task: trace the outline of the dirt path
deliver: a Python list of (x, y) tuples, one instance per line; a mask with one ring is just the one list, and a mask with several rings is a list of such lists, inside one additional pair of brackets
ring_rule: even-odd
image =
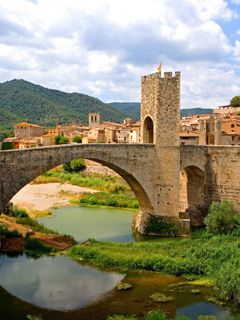
[(28, 184), (22, 189), (12, 198), (11, 202), (15, 205), (28, 211), (34, 210), (43, 211), (49, 210), (56, 207), (64, 206), (69, 205), (69, 201), (70, 195), (75, 195), (85, 193), (93, 193), (97, 192), (96, 190), (68, 184), (52, 183), (47, 183), (43, 184)]

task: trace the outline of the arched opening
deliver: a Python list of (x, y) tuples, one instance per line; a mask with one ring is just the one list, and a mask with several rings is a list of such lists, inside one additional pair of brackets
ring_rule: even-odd
[(192, 225), (201, 225), (203, 220), (202, 213), (204, 214), (204, 204), (205, 206), (204, 199), (204, 172), (199, 168), (195, 166), (189, 166), (185, 168), (180, 172), (180, 213), (182, 214), (186, 213), (190, 218)]
[[(61, 216), (58, 221), (55, 214), (53, 219), (45, 219), (49, 222), (39, 221), (52, 229), (59, 228), (56, 230), (62, 233), (71, 234), (78, 241), (83, 241), (91, 237), (103, 237), (102, 240), (111, 239), (112, 242), (116, 237), (122, 241), (131, 241), (134, 236), (132, 232), (132, 222), (139, 205), (141, 211), (143, 212), (151, 210), (150, 200), (140, 183), (129, 173), (115, 165), (102, 160), (90, 159), (95, 161), (95, 169), (91, 168), (91, 172), (86, 170), (78, 174), (83, 176), (78, 179), (82, 181), (86, 178), (85, 182), (90, 182), (92, 177), (94, 181), (98, 180), (95, 185), (96, 187), (82, 183), (78, 184), (75, 172), (75, 187), (70, 181), (64, 180), (56, 183), (58, 179), (64, 172), (64, 167), (58, 166), (52, 170), (47, 172), (46, 176), (38, 176), (38, 181), (32, 184), (25, 183), (25, 187), (12, 199), (14, 205), (26, 210), (39, 212), (51, 210), (56, 205), (60, 207)], [(73, 200), (79, 207), (68, 207), (68, 200)], [(97, 211), (96, 219), (96, 223), (89, 226), (89, 222)], [(114, 216), (111, 208), (108, 209), (107, 206), (114, 207), (117, 209)], [(98, 188), (101, 183), (108, 187), (104, 189)], [(126, 214), (126, 209), (135, 209), (135, 212), (133, 211)], [(66, 189), (65, 182), (70, 184)], [(94, 210), (91, 206), (99, 206)], [(98, 208), (104, 205), (105, 209)], [(95, 189), (93, 194), (91, 188)], [(85, 190), (78, 190), (83, 187)], [(132, 193), (135, 193), (136, 199)], [(52, 180), (55, 176), (56, 180)], [(92, 171), (95, 174), (91, 175)], [(125, 209), (124, 213), (122, 209)]]
[(148, 116), (147, 116), (144, 121), (143, 128), (143, 143), (153, 143), (154, 141), (154, 127), (152, 119)]
[[(143, 212), (152, 212), (152, 207), (151, 202), (145, 190), (142, 186), (140, 182), (133, 176), (133, 174), (128, 172), (119, 166), (109, 162), (91, 157), (83, 156), (82, 158), (94, 161), (107, 167), (111, 169), (121, 176), (130, 187), (132, 191), (135, 195), (138, 201), (140, 210)], [(11, 200), (14, 195), (18, 193), (22, 188), (31, 182), (36, 178), (45, 172), (63, 163), (61, 161), (57, 161), (51, 165), (46, 168), (38, 167), (38, 170), (32, 169), (34, 170), (29, 170), (28, 174), (24, 175), (13, 184), (13, 188), (9, 190), (10, 192), (6, 194), (6, 199), (4, 199), (5, 205)], [(75, 157), (69, 157), (69, 159), (64, 160), (67, 162), (75, 159)]]
[(215, 143), (215, 137), (213, 133), (208, 133), (206, 139), (207, 137), (206, 141), (207, 139), (206, 144), (209, 145), (214, 145)]

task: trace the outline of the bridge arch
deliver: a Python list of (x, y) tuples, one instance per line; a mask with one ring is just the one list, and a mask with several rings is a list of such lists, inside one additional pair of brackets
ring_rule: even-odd
[(143, 143), (154, 143), (154, 124), (152, 118), (148, 115), (147, 115), (144, 120), (143, 125)]
[[(83, 158), (98, 162), (108, 167), (116, 172), (128, 183), (138, 200), (141, 212), (151, 212), (153, 209), (147, 187), (148, 183), (142, 174), (143, 168), (137, 165), (136, 157), (140, 154), (143, 161), (142, 165), (147, 171), (147, 153), (152, 152), (153, 148), (146, 146), (143, 148), (138, 146), (132, 147), (130, 153), (128, 146), (124, 145), (100, 145), (102, 144), (92, 145), (67, 145), (21, 150), (13, 150), (5, 152), (1, 152), (0, 159), (0, 168), (1, 166), (1, 156), (8, 155), (8, 168), (4, 168), (8, 173), (3, 181), (0, 180), (0, 190), (1, 196), (0, 211), (4, 211), (7, 204), (17, 192), (41, 174), (59, 165), (74, 159)], [(146, 162), (142, 154), (143, 150), (146, 150)], [(134, 153), (132, 149), (136, 149)]]
[(187, 211), (189, 208), (192, 209), (199, 209), (204, 206), (204, 173), (202, 169), (197, 166), (193, 165), (191, 165), (186, 167), (180, 171), (180, 211), (183, 212)]

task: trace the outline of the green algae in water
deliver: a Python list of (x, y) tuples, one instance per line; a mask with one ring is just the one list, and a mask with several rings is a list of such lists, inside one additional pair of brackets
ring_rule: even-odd
[(158, 292), (153, 294), (149, 297), (155, 302), (163, 303), (168, 302), (173, 300), (173, 297), (164, 295), (164, 294)]
[(130, 283), (123, 282), (119, 282), (116, 287), (118, 290), (127, 290), (133, 287), (132, 286)]

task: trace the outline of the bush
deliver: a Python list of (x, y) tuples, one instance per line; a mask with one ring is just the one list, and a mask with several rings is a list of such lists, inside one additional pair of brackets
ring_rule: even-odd
[(78, 143), (82, 143), (82, 137), (80, 136), (76, 136), (74, 137), (73, 138), (73, 142)]
[(14, 230), (10, 231), (7, 226), (3, 224), (4, 225), (0, 225), (0, 237), (4, 236), (5, 237), (7, 238), (12, 237), (19, 237), (21, 236), (17, 230)]
[(239, 213), (235, 210), (234, 205), (232, 202), (226, 200), (222, 202), (213, 202), (210, 207), (207, 217), (204, 220), (208, 232), (215, 234), (225, 234), (230, 233), (239, 228), (240, 224), (240, 217)]
[(8, 150), (15, 149), (15, 145), (11, 142), (2, 142), (1, 149), (4, 150)]
[(178, 230), (177, 225), (169, 221), (168, 221), (162, 217), (151, 215), (146, 229), (146, 233), (152, 233), (168, 235), (175, 236), (178, 234)]
[(55, 137), (54, 140), (54, 144), (58, 145), (61, 144), (65, 144), (69, 142), (69, 139), (68, 138), (61, 135), (59, 135)]
[(13, 206), (11, 203), (8, 207), (7, 214), (12, 217), (19, 218), (27, 218), (28, 216), (28, 215), (25, 210), (17, 207), (18, 206)]
[(227, 300), (235, 300), (239, 305), (240, 301), (240, 264), (238, 259), (232, 258), (221, 266), (219, 270), (215, 276), (216, 283), (216, 287), (219, 291), (219, 294), (222, 299)]
[(63, 167), (64, 171), (67, 172), (71, 173), (73, 172), (75, 173), (83, 171), (86, 167), (85, 163), (83, 159), (75, 159), (77, 160), (73, 160), (64, 164)]

